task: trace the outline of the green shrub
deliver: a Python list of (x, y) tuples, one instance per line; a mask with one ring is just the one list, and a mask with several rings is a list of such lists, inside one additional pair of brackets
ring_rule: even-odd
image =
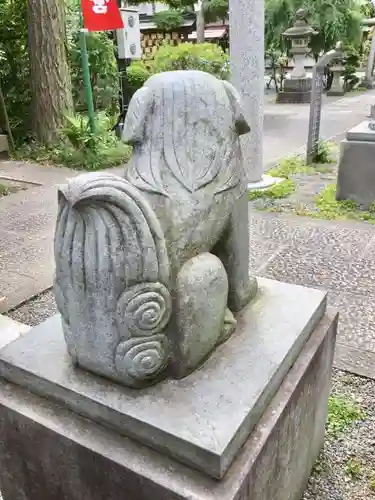
[(167, 31), (179, 28), (183, 22), (183, 13), (181, 10), (172, 9), (168, 10), (157, 12), (153, 15), (153, 20), (159, 30), (163, 31)]
[[(0, 1), (0, 14), (1, 18), (0, 29), (0, 78), (11, 126), (16, 140), (20, 139), (29, 133), (31, 127), (30, 112), (31, 93), (30, 90), (30, 68), (28, 52), (28, 37), (26, 0), (20, 0), (16, 2)], [(5, 128), (1, 114), (1, 118), (0, 125), (0, 129)]]
[(90, 131), (88, 120), (87, 116), (79, 115), (66, 117), (66, 125), (61, 131), (61, 138), (59, 144), (52, 148), (47, 148), (43, 146), (33, 143), (26, 145), (17, 152), (16, 157), (31, 159), (41, 163), (52, 163), (67, 166), (79, 170), (100, 170), (116, 166), (126, 162), (129, 158), (131, 154), (131, 147), (119, 141), (111, 129), (113, 125), (112, 119), (104, 113), (98, 113), (95, 120), (96, 127), (95, 134)]
[(360, 61), (360, 55), (357, 49), (350, 45), (345, 46), (344, 70), (343, 74), (344, 80), (344, 87), (347, 92), (351, 90), (359, 83), (359, 78), (356, 74)]
[(150, 70), (146, 66), (143, 61), (136, 61), (131, 63), (131, 64), (127, 69), (127, 74), (128, 84), (131, 91), (133, 94), (137, 90), (142, 87), (144, 83), (150, 76)]
[(164, 45), (157, 50), (154, 58), (150, 63), (151, 74), (167, 71), (180, 70), (198, 70), (205, 71), (225, 80), (229, 77), (229, 61), (228, 56), (219, 46), (209, 43), (198, 44), (184, 43), (176, 46)]

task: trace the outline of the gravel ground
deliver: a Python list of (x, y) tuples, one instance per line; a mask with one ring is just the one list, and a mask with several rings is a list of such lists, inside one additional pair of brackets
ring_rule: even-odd
[(8, 313), (8, 316), (17, 321), (32, 326), (36, 326), (57, 312), (54, 296), (52, 290), (48, 290), (43, 293), (20, 306), (20, 307)]
[[(335, 370), (333, 374), (332, 395), (341, 397), (350, 402), (354, 401), (364, 413), (364, 418), (354, 423), (349, 420), (347, 426), (338, 436), (334, 437), (327, 433), (325, 445), (316, 465), (302, 500), (366, 500), (375, 499), (375, 381), (356, 376)], [(8, 314), (14, 319), (32, 326), (36, 325), (56, 312), (56, 307), (52, 291), (49, 290)]]
[(324, 448), (318, 460), (306, 491), (303, 500), (366, 500), (375, 499), (375, 381), (334, 370), (332, 395), (342, 397), (350, 401), (355, 401), (365, 414), (365, 418), (355, 423), (348, 423), (348, 427), (336, 437), (331, 437), (327, 434)]

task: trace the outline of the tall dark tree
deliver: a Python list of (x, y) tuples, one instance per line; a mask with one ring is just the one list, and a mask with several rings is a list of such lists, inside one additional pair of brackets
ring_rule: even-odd
[(65, 6), (63, 0), (27, 0), (29, 36), (29, 47), (31, 78), (32, 104), (32, 128), (37, 140), (44, 144), (53, 144), (64, 121), (64, 115), (72, 112), (73, 106), (70, 75), (67, 60), (65, 24)]

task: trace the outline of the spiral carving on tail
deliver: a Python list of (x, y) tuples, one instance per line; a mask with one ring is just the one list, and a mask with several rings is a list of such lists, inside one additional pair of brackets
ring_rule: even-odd
[(165, 368), (168, 360), (168, 348), (166, 336), (162, 334), (170, 319), (172, 308), (171, 296), (167, 288), (162, 283), (142, 283), (124, 291), (117, 302), (117, 320), (120, 331), (127, 331), (132, 339), (125, 341), (121, 341), (116, 348), (115, 357), (115, 364), (117, 371), (127, 378), (142, 381), (155, 376)]

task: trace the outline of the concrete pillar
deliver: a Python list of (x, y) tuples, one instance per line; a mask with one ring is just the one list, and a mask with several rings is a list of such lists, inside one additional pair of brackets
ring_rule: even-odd
[(264, 0), (229, 0), (230, 44), (231, 76), (232, 83), (241, 93), (243, 100), (244, 113), (251, 127), (251, 132), (241, 138), (245, 164), (248, 169), (249, 188), (264, 187), (264, 182), (268, 185), (273, 184), (273, 179), (266, 180), (263, 175), (263, 118), (264, 82)]

